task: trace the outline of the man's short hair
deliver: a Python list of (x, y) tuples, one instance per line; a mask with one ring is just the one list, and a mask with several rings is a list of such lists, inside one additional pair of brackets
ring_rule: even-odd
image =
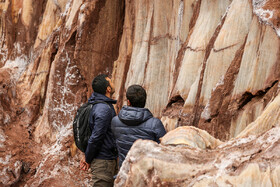
[(106, 94), (106, 90), (109, 85), (109, 81), (106, 80), (106, 79), (108, 76), (104, 74), (101, 74), (97, 76), (93, 79), (92, 83), (92, 87), (93, 91), (98, 93), (101, 94), (105, 95)]
[(138, 85), (132, 85), (127, 89), (126, 96), (127, 98), (130, 102), (133, 107), (137, 107), (144, 108), (146, 101), (146, 92), (144, 88), (142, 86)]

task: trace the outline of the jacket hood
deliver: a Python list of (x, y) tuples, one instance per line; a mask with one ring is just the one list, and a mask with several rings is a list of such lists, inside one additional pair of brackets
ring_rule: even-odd
[(136, 126), (144, 122), (153, 117), (152, 113), (146, 108), (141, 108), (126, 106), (124, 106), (121, 110), (118, 116), (121, 121), (125, 124), (131, 126)]
[(93, 103), (97, 101), (102, 101), (113, 104), (116, 104), (117, 101), (107, 97), (107, 96), (94, 92), (93, 92), (91, 96), (88, 101), (89, 103)]

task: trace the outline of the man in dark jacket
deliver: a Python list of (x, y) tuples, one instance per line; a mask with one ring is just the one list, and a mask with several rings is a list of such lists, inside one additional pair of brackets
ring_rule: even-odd
[(111, 124), (111, 127), (115, 137), (119, 155), (119, 166), (120, 168), (127, 154), (134, 142), (138, 139), (143, 139), (156, 141), (158, 143), (160, 142), (160, 138), (166, 134), (166, 132), (161, 121), (158, 119), (153, 117), (152, 113), (146, 108), (144, 108), (146, 101), (146, 91), (141, 86), (137, 85), (133, 85), (128, 88), (126, 93), (127, 101), (128, 106), (124, 106), (121, 110), (118, 116), (114, 117)]
[(116, 165), (117, 151), (115, 141), (111, 129), (111, 122), (112, 118), (116, 115), (113, 105), (117, 101), (110, 99), (114, 91), (114, 86), (112, 83), (110, 78), (103, 74), (101, 74), (94, 78), (92, 85), (93, 91), (94, 91), (89, 100), (89, 103), (100, 102), (94, 105), (93, 106), (89, 119), (89, 122), (92, 133), (88, 141), (88, 144), (85, 153), (85, 158), (81, 160), (80, 164), (80, 168), (84, 170), (88, 170), (91, 163), (91, 168), (93, 175), (93, 186), (103, 186), (101, 187), (113, 186), (113, 177), (116, 173)]

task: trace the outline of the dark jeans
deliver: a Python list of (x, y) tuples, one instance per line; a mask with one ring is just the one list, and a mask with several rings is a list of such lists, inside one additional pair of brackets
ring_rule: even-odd
[(114, 181), (113, 176), (117, 174), (117, 161), (115, 160), (110, 160), (94, 159), (92, 163), (91, 164), (91, 168), (93, 176), (92, 178), (93, 180), (93, 187), (113, 187), (114, 183)]

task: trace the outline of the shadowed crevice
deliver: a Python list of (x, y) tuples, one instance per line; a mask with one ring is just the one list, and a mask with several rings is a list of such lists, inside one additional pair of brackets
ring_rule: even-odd
[(177, 96), (172, 97), (168, 103), (167, 105), (167, 109), (168, 107), (172, 107), (170, 106), (175, 103), (179, 104), (183, 106), (184, 102), (185, 102), (183, 98), (179, 95), (175, 95)]
[(185, 102), (183, 98), (179, 95), (176, 95), (172, 97), (169, 101), (167, 105), (163, 110), (162, 112), (163, 116), (168, 116), (169, 118), (178, 117), (178, 121), (181, 121), (182, 115), (181, 117), (182, 112), (181, 111), (183, 108)]
[(131, 58), (131, 56), (127, 56), (126, 59), (124, 70), (123, 78), (122, 80), (121, 87), (119, 91), (119, 96), (118, 101), (116, 107), (116, 111), (118, 114), (121, 109), (123, 105), (124, 98), (125, 88), (125, 84), (127, 77), (127, 76), (129, 69)]
[(265, 90), (260, 90), (255, 94), (249, 93), (251, 92), (245, 92), (242, 96), (238, 104), (238, 110), (242, 109), (245, 105), (249, 103), (253, 98), (258, 97), (263, 97), (272, 87), (280, 81), (277, 80), (273, 82), (271, 86), (264, 89)]
[[(52, 45), (51, 54), (49, 66), (49, 70), (46, 77), (46, 81), (44, 87), (45, 87), (44, 92), (44, 96), (41, 100), (40, 106), (40, 110), (42, 111), (44, 106), (47, 92), (48, 82), (49, 84), (50, 73), (50, 69), (52, 65), (52, 63), (53, 63), (58, 52), (58, 43), (54, 42)], [(56, 37), (55, 36), (53, 41), (56, 41)]]

